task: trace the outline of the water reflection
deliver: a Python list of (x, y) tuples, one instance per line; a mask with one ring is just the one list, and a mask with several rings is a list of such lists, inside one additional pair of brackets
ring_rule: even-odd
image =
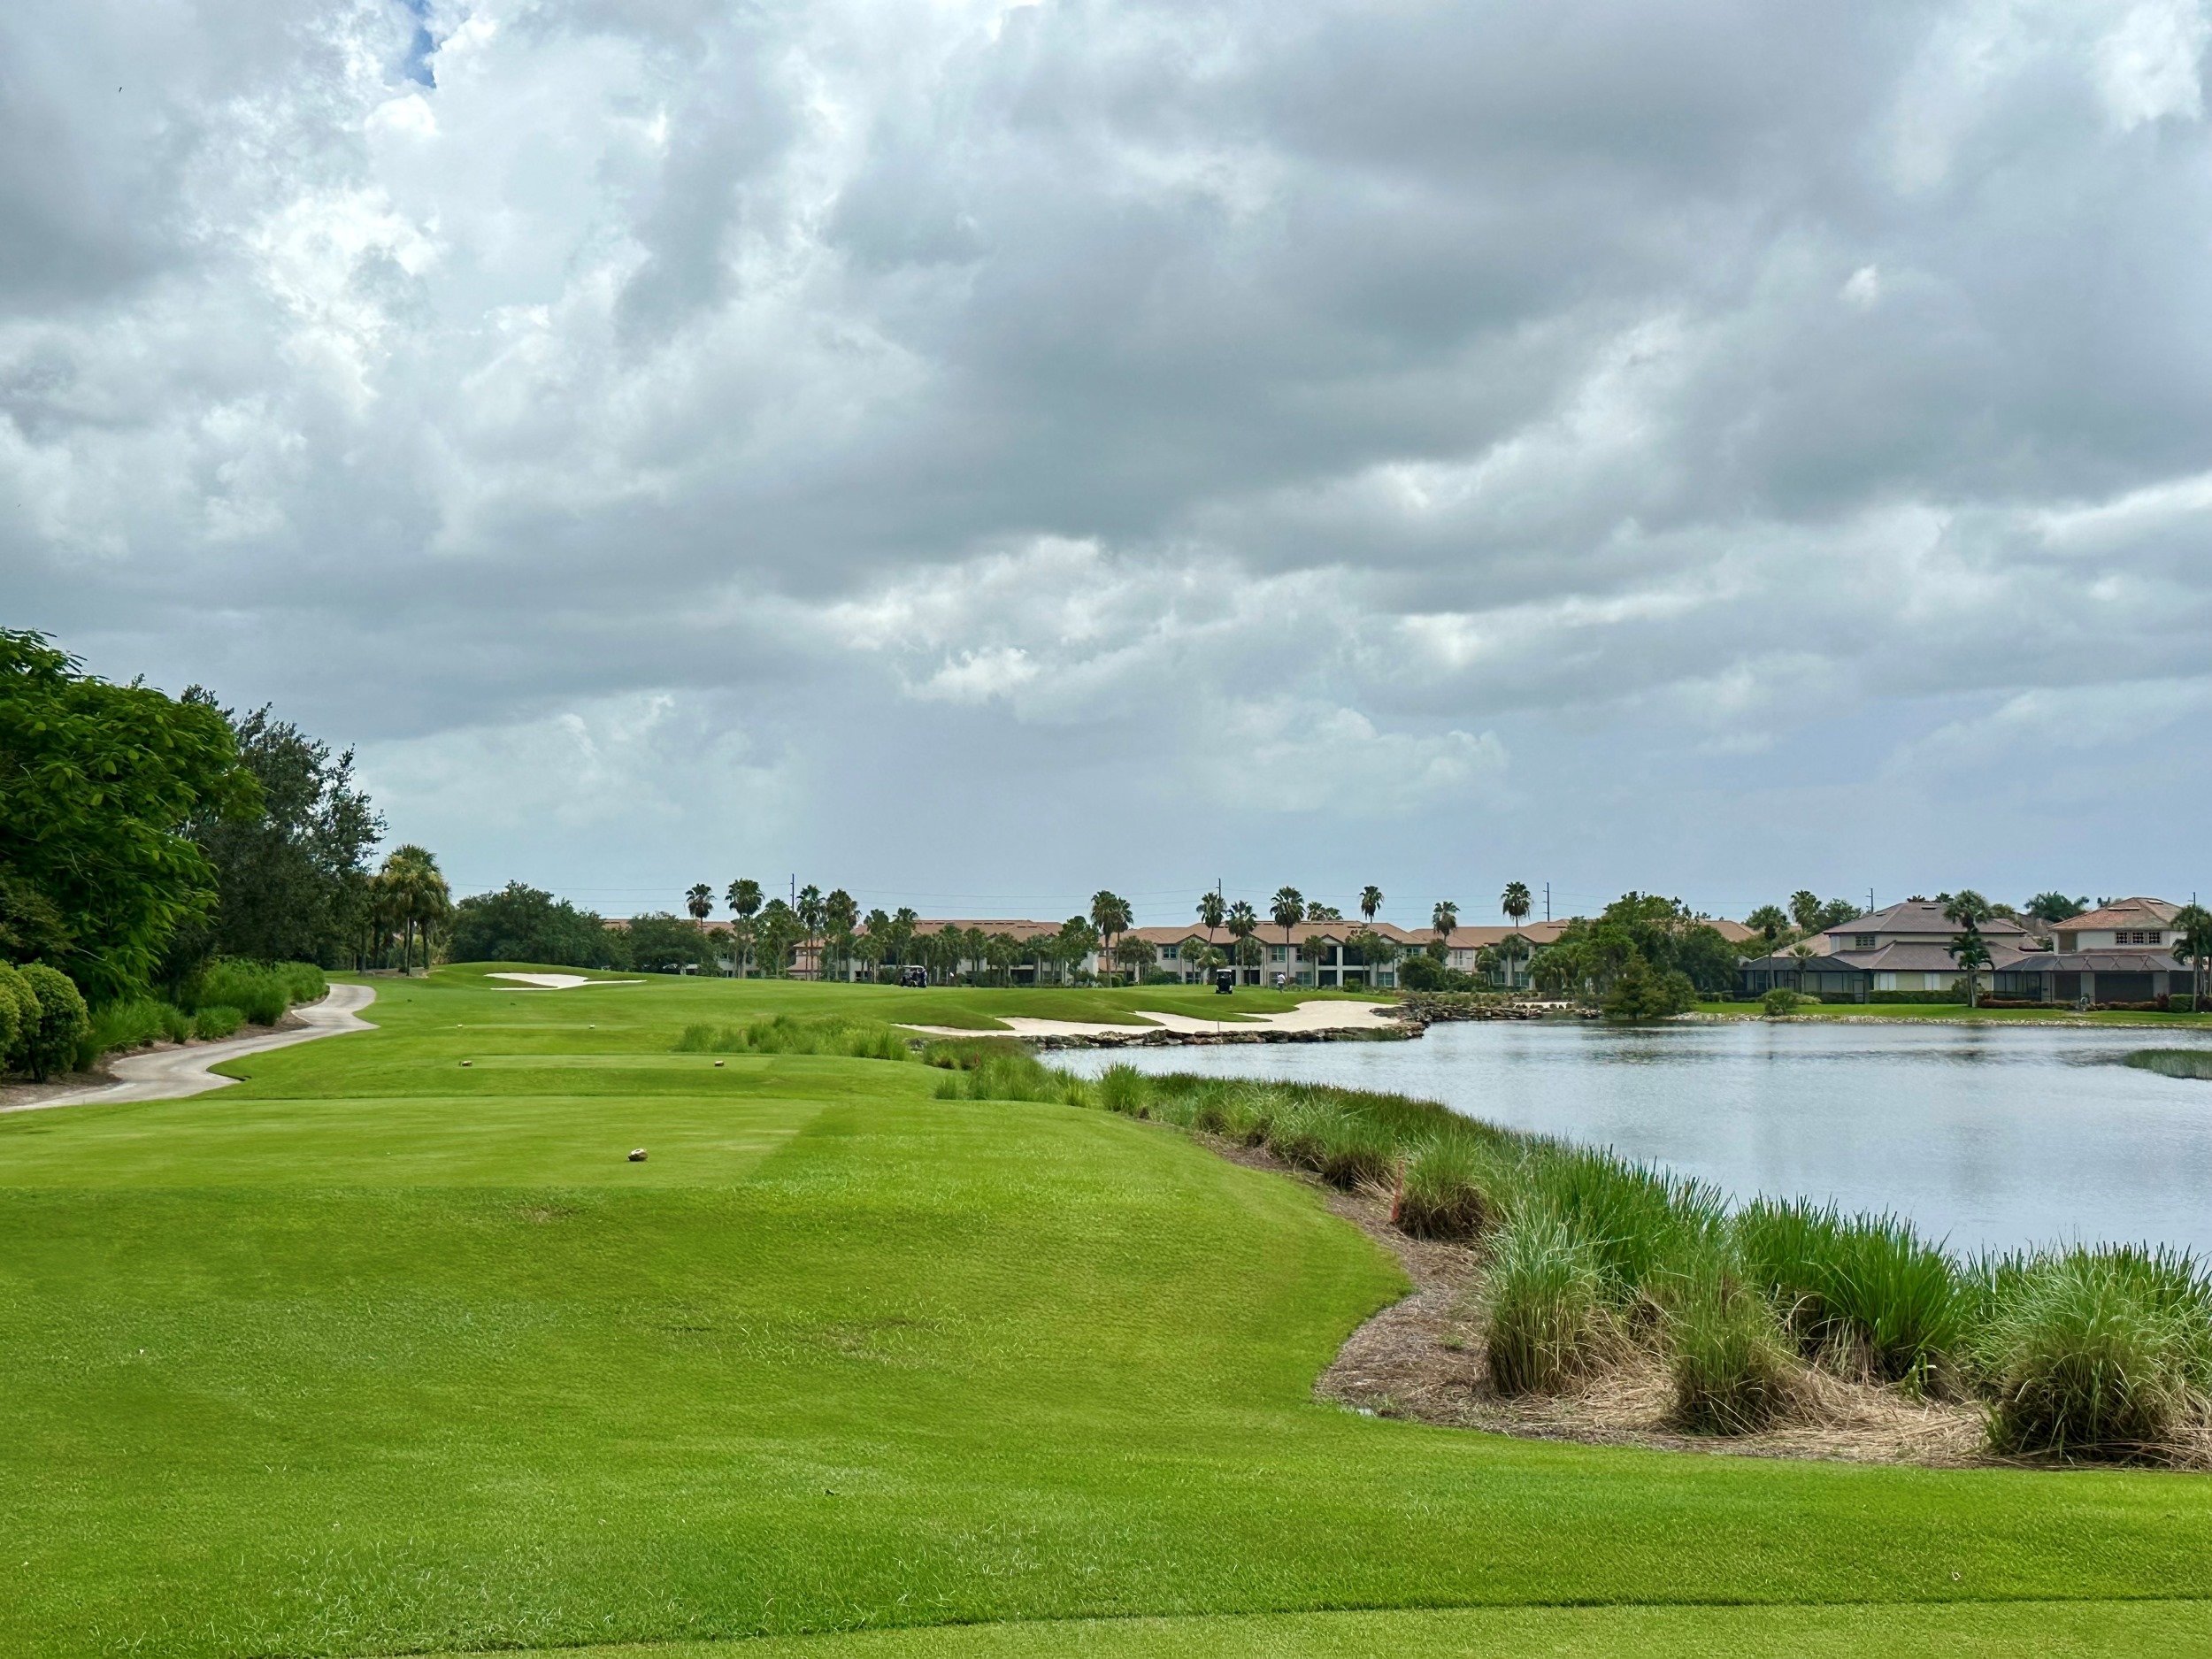
[(1302, 1079), (1420, 1095), (1511, 1126), (1603, 1144), (1712, 1181), (1732, 1193), (1803, 1194), (1857, 1209), (1896, 1209), (1962, 1250), (2069, 1239), (2162, 1241), (2212, 1255), (2212, 1083), (2170, 1079), (2116, 1064), (2131, 1049), (2148, 1046), (2203, 1046), (2205, 1039), (2151, 1032), (1957, 1025), (1737, 1023), (1617, 1030), (1577, 1021), (1439, 1025), (1416, 1043), (1257, 1046), (1062, 1055), (1064, 1064), (1092, 1074), (1118, 1057), (1147, 1070)]

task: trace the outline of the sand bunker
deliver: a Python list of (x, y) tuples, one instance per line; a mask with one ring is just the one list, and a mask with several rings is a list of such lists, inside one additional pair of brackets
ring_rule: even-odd
[(565, 974), (495, 972), (486, 974), (487, 979), (514, 982), (526, 988), (549, 990), (562, 990), (591, 985), (631, 985), (645, 982), (640, 979), (607, 979)]
[(1219, 1020), (1153, 1010), (1132, 1010), (1133, 1018), (1146, 1022), (1146, 1025), (1048, 1019), (1010, 1015), (1001, 1018), (1002, 1030), (995, 1032), (901, 1022), (904, 1028), (935, 1035), (959, 1037), (1001, 1034), (1041, 1038), (1136, 1036), (1149, 1028), (1193, 1036), (1263, 1032), (1384, 1031), (1402, 1035), (1407, 1027), (1386, 1010), (1394, 1005), (1317, 999), (1281, 1012), (1228, 1018), (1238, 1010), (1225, 1009)]

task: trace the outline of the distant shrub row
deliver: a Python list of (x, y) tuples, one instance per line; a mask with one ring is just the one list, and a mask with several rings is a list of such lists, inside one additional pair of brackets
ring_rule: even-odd
[(319, 999), (329, 988), (322, 969), (301, 963), (263, 964), (226, 960), (213, 963), (180, 989), (177, 1003), (135, 996), (89, 1009), (67, 977), (43, 964), (0, 968), (0, 1063), (42, 1080), (61, 1071), (90, 1069), (104, 1055), (165, 1041), (218, 1040), (234, 1034), (243, 1024), (275, 1025), (294, 1004)]

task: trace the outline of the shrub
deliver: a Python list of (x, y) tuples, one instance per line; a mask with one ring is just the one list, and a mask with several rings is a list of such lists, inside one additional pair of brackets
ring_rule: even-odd
[(324, 971), (315, 964), (294, 961), (276, 964), (273, 971), (285, 981), (291, 1003), (296, 1005), (319, 1001), (328, 994), (329, 985)]
[(1587, 1374), (1601, 1351), (1606, 1328), (1601, 1269), (1595, 1256), (1560, 1215), (1536, 1206), (1517, 1213), (1498, 1233), (1488, 1282), (1491, 1307), (1486, 1362), (1492, 1383), (1502, 1394), (1556, 1393)]
[(1766, 992), (1761, 998), (1762, 1010), (1769, 1017), (1784, 1017), (1793, 1014), (1801, 1004), (1809, 1000), (1801, 996), (1796, 990), (1784, 987), (1777, 987)]
[(1446, 1132), (1416, 1145), (1405, 1158), (1393, 1220), (1406, 1233), (1420, 1238), (1466, 1240), (1479, 1236), (1491, 1217), (1491, 1205), (1486, 1190), (1494, 1175), (1489, 1162), (1470, 1135)]
[(35, 1017), (26, 1025), (17, 1041), (23, 1065), (36, 1080), (44, 1081), (57, 1071), (65, 1070), (76, 1063), (81, 1047), (90, 1035), (90, 1019), (87, 1005), (76, 985), (67, 976), (44, 964), (28, 964), (17, 972), (35, 1004)]
[(27, 1035), (35, 1028), (39, 1010), (37, 1000), (20, 973), (12, 965), (0, 962), (0, 1071), (21, 1063)]
[(1696, 988), (1687, 975), (1677, 970), (1656, 971), (1640, 956), (1634, 956), (1617, 977), (1604, 997), (1603, 1010), (1608, 1020), (1628, 1022), (1660, 1018), (1688, 1011), (1696, 1005)]
[(234, 1035), (245, 1020), (244, 1012), (234, 1007), (208, 1003), (199, 1008), (194, 1017), (193, 1034), (201, 1041), (219, 1041)]
[(190, 1033), (190, 1018), (172, 1005), (148, 998), (135, 998), (111, 1004), (96, 1011), (91, 1018), (88, 1045), (95, 1056), (146, 1046), (159, 1041), (180, 1041)]
[(1730, 1434), (1755, 1431), (1771, 1420), (1786, 1402), (1790, 1383), (1788, 1361), (1768, 1308), (1724, 1270), (1703, 1271), (1693, 1277), (1666, 1322), (1666, 1344), (1675, 1422), (1694, 1432)]
[(1968, 1310), (1954, 1263), (1944, 1252), (1921, 1240), (1909, 1223), (1893, 1215), (1843, 1217), (1835, 1209), (1804, 1202), (1759, 1200), (1743, 1208), (1732, 1225), (1738, 1252), (1751, 1281), (1769, 1300), (1805, 1352), (1847, 1351), (1876, 1377), (1924, 1387), (1938, 1367), (1954, 1358), (1964, 1337)]
[(2162, 1250), (2077, 1247), (2058, 1256), (1985, 1263), (1981, 1282), (1987, 1316), (1976, 1339), (1977, 1356), (1990, 1394), (1989, 1431), (1992, 1446), (2001, 1452), (2132, 1457), (2157, 1454), (2169, 1446), (2212, 1386), (2212, 1286), (2188, 1255)]
[(914, 1056), (908, 1039), (886, 1023), (833, 1016), (802, 1018), (782, 1014), (741, 1025), (686, 1025), (673, 1047), (677, 1053), (758, 1053), (814, 1055), (904, 1062)]
[(685, 1026), (675, 1046), (675, 1051), (680, 1053), (704, 1053), (711, 1050), (716, 1033), (714, 1026), (703, 1023), (693, 1023)]
[(285, 977), (273, 967), (228, 958), (211, 964), (193, 991), (195, 1008), (216, 1005), (238, 1009), (244, 1019), (257, 1025), (273, 1025), (281, 1020), (292, 1003), (290, 987)]

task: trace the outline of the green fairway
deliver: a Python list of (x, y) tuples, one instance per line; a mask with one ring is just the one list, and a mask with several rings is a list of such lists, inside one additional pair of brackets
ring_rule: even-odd
[(927, 1066), (794, 1056), (672, 1054), (685, 1025), (827, 1009), (956, 1025), (1065, 995), (1114, 1008), (1175, 1007), (1174, 993), (929, 992), (691, 979), (522, 994), (466, 970), (378, 986), (377, 1030), (244, 1058), (242, 1086), (187, 1102), (80, 1107), (0, 1118), (0, 1378), (12, 1430), (0, 1443), (0, 1653), (362, 1654), (768, 1639), (764, 1654), (1843, 1653), (1892, 1637), (1909, 1651), (2201, 1652), (2212, 1587), (2212, 1480), (2156, 1473), (1934, 1472), (1651, 1453), (1507, 1440), (1363, 1417), (1311, 1401), (1311, 1381), (1353, 1326), (1403, 1287), (1396, 1264), (1294, 1182), (1229, 1164), (1163, 1126), (1058, 1105), (936, 1100)]

